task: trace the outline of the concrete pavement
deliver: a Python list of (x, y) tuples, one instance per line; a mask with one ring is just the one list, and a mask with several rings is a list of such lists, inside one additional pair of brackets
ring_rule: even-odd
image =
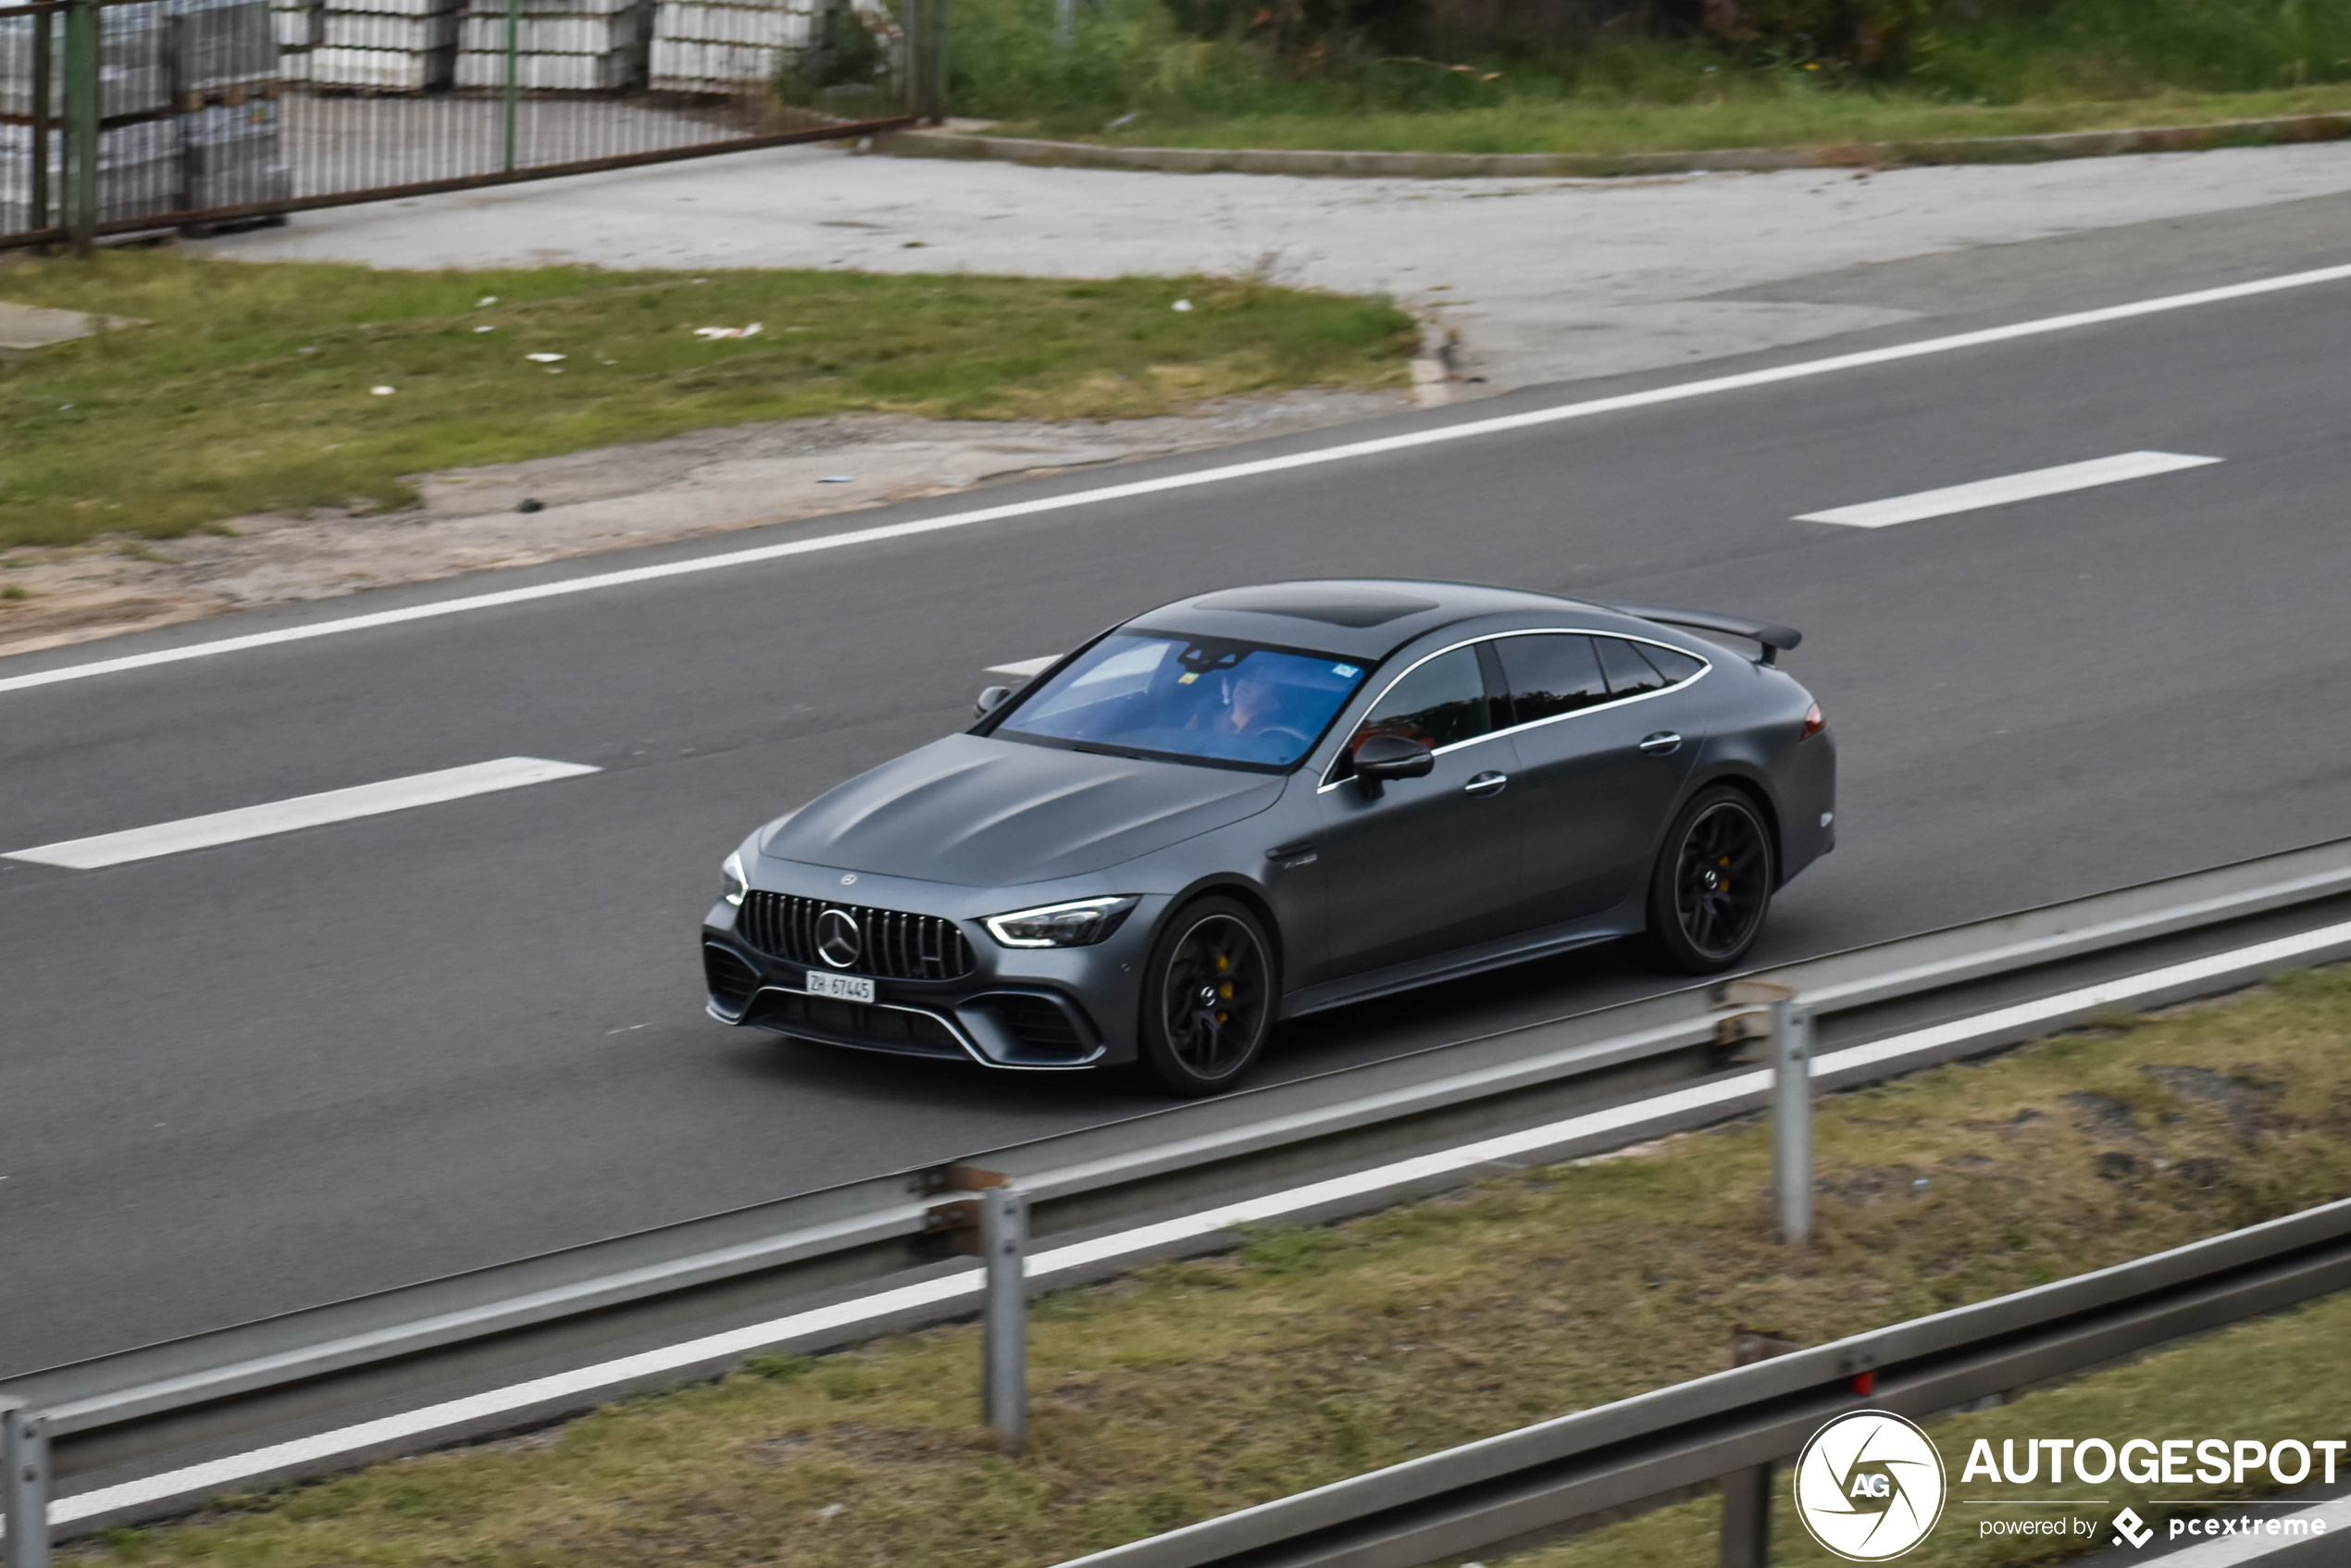
[[(2151, 259), (2178, 267), (2183, 248), (2256, 267), (2270, 259), (2227, 215), (2351, 193), (2351, 143), (2323, 143), (2007, 166), (1676, 176), (1637, 180), (1355, 180), (1236, 175), (1165, 175), (855, 156), (829, 148), (778, 149), (580, 178), (298, 215), (291, 227), (208, 241), (195, 249), (240, 257), (337, 259), (412, 268), (577, 262), (620, 268), (805, 267), (1076, 276), (1255, 272), (1337, 290), (1388, 292), (1462, 334), (1467, 372), (1499, 387), (1625, 373), (1797, 343), (1948, 309), (1941, 288), (1897, 300), (1787, 287), (1793, 280), (2070, 236), (2086, 239), (2057, 265), (2042, 251), (2030, 286), (2108, 291)], [(2348, 206), (2305, 219), (2314, 242), (2344, 243)]]

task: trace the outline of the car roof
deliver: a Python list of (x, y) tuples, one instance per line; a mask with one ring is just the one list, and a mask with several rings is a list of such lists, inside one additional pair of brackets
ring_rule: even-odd
[(1429, 632), (1468, 619), (1499, 614), (1601, 608), (1551, 595), (1478, 585), (1416, 579), (1347, 579), (1297, 580), (1216, 591), (1175, 601), (1126, 623), (1131, 627), (1297, 647), (1374, 661)]

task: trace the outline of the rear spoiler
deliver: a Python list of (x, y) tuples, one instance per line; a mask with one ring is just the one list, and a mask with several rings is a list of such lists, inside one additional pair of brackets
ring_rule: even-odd
[(1725, 634), (1760, 643), (1762, 651), (1759, 663), (1767, 666), (1775, 666), (1778, 653), (1795, 649), (1802, 641), (1802, 634), (1795, 628), (1745, 617), (1704, 612), (1648, 606), (1617, 605), (1610, 606), (1625, 615), (1671, 626)]

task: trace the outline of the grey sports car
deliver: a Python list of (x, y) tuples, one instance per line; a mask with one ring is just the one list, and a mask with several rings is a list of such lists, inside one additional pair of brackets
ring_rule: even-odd
[(702, 937), (711, 1014), (721, 1020), (841, 1046), (1039, 1071), (1135, 1063), (1169, 1091), (1190, 1096), (1232, 1087), (1260, 1055), (1275, 1020), (1596, 942), (1626, 938), (1663, 968), (1702, 974), (1735, 966), (1754, 944), (1776, 888), (1834, 845), (1835, 749), (1817, 703), (1775, 661), (1797, 632), (1729, 616), (1603, 605), (1504, 589), (1407, 580), (1319, 580), (1244, 588), (1177, 601), (1101, 633), (1022, 686), (981, 692), (977, 723), (858, 777), (757, 830), (728, 859)]

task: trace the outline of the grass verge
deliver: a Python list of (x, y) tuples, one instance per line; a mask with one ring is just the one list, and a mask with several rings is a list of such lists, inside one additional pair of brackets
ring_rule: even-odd
[(1958, 103), (1922, 94), (1810, 93), (1674, 104), (1568, 98), (1514, 98), (1490, 106), (1447, 110), (1372, 113), (1259, 112), (1219, 117), (1164, 112), (1142, 115), (1108, 134), (1038, 119), (1007, 121), (990, 129), (995, 135), (1049, 135), (1115, 145), (1464, 153), (1620, 153), (1920, 141), (2196, 124), (2351, 110), (2351, 83), (2320, 87), (2233, 93), (2174, 93), (2119, 100), (2024, 102), (2007, 106)]
[[(2058, 1037), (1983, 1064), (1950, 1066), (1824, 1101), (1819, 1116), (1819, 1240), (1795, 1256), (1768, 1241), (1768, 1137), (1751, 1121), (1596, 1161), (1527, 1172), (1333, 1228), (1267, 1230), (1237, 1256), (1151, 1267), (1113, 1284), (1044, 1297), (1033, 1316), (1033, 1447), (1018, 1461), (997, 1456), (976, 1420), (976, 1331), (950, 1325), (820, 1359), (769, 1357), (716, 1384), (630, 1401), (544, 1435), (399, 1462), (273, 1496), (239, 1499), (189, 1523), (116, 1534), (83, 1552), (126, 1564), (302, 1565), (794, 1564), (796, 1568), (1039, 1564), (1720, 1368), (1733, 1322), (1765, 1325), (1809, 1344), (2065, 1276), (2351, 1193), (2351, 969), (2298, 976), (2226, 1002)], [(2346, 1307), (2340, 1301), (2185, 1347), (2195, 1376), (2166, 1374), (2158, 1360), (2033, 1398), (2063, 1401), (2063, 1429), (2182, 1432), (2226, 1411), (2330, 1432), (2351, 1431)], [(1553, 1549), (1544, 1566), (1709, 1562), (1704, 1503)], [(1996, 1436), (2043, 1413), (2030, 1401), (1966, 1419)], [(1972, 1563), (2027, 1562), (2014, 1554), (1919, 1559)]]
[[(1978, 1438), (2022, 1452), (2029, 1438), (2070, 1434), (2201, 1439), (2219, 1434), (2342, 1437), (2351, 1427), (2351, 1296), (2335, 1296), (2278, 1317), (2244, 1324), (2120, 1368), (2033, 1393), (1995, 1409), (1932, 1424), (1929, 1428), (1949, 1469), (1953, 1500), (1985, 1490), (1986, 1482), (1959, 1485), (1959, 1468)], [(1490, 1568), (1684, 1568), (1715, 1561), (1721, 1521), (1720, 1500), (1710, 1496), (1530, 1551), (1491, 1559)], [(2054, 1540), (1983, 1535), (1983, 1522), (2017, 1519), (2021, 1510), (1968, 1506), (1954, 1500), (1928, 1540), (1902, 1559), (1906, 1568), (2016, 1568), (2064, 1560), (2105, 1548), (2112, 1532), (2102, 1528), (2089, 1539)], [(2077, 1506), (2030, 1511), (2034, 1517), (2078, 1517), (2107, 1524), (2126, 1502), (2166, 1538), (2171, 1517), (2208, 1518), (2211, 1508), (2165, 1509), (2145, 1501), (2145, 1488), (2120, 1482), (2049, 1484), (2045, 1475), (2033, 1489), (2002, 1485), (1994, 1490)], [(1809, 1537), (1785, 1504), (1774, 1507), (1773, 1561), (1782, 1568), (1831, 1568), (1841, 1562)], [(2258, 1488), (2201, 1486), (2157, 1487), (2166, 1495), (2232, 1500), (2260, 1496)]]
[[(1307, 385), (1400, 386), (1414, 340), (1411, 317), (1384, 301), (1198, 277), (1093, 281), (807, 271), (611, 272), (582, 268), (392, 273), (341, 265), (214, 262), (152, 252), (103, 255), (90, 263), (28, 262), (0, 269), (0, 298), (143, 319), (139, 326), (0, 361), (0, 545), (73, 543), (103, 531), (172, 537), (243, 513), (413, 500), (400, 475), (541, 456), (734, 423), (863, 410), (956, 417), (1105, 418), (1175, 412), (1213, 397)], [(705, 340), (695, 328), (756, 324), (757, 337)]]

